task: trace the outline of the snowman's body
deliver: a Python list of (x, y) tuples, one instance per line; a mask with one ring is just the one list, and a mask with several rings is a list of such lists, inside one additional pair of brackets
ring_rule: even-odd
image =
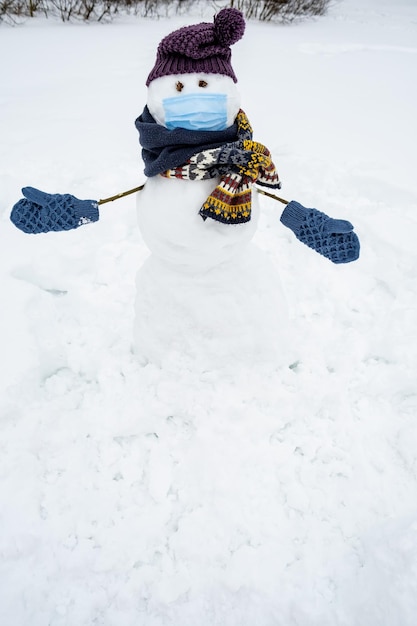
[[(218, 183), (220, 179), (184, 180), (157, 175), (150, 177), (137, 197), (137, 207), (140, 230), (151, 254), (138, 273), (135, 330), (135, 347), (139, 355), (157, 364), (177, 363), (179, 359), (190, 359), (190, 366), (203, 369), (233, 365), (244, 360), (251, 363), (268, 360), (278, 364), (285, 358), (284, 344), (287, 333), (285, 304), (278, 275), (267, 257), (251, 242), (256, 230), (259, 213), (259, 205), (256, 192), (252, 193), (251, 221), (240, 224), (225, 224), (212, 219), (203, 220), (199, 213), (200, 208)], [(213, 93), (224, 93), (227, 98), (227, 124), (231, 126), (240, 107), (240, 99), (234, 83), (228, 76), (189, 74), (156, 79), (149, 86), (147, 106), (157, 123), (166, 125), (162, 103), (168, 97), (175, 102), (176, 86), (180, 83), (185, 91), (196, 92), (201, 84)]]
[(226, 225), (211, 219), (203, 220), (198, 211), (218, 183), (217, 178), (198, 181), (171, 179), (158, 175), (148, 179), (142, 192), (137, 193), (137, 210), (139, 226), (145, 242), (154, 255), (170, 264), (182, 272), (195, 272), (210, 269), (230, 260), (245, 248), (254, 235), (257, 225), (259, 213), (259, 205), (257, 194), (253, 193), (252, 216), (248, 223), (233, 225)]

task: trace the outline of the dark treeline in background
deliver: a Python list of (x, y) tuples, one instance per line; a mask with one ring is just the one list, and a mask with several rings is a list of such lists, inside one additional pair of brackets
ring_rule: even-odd
[[(0, 21), (5, 21), (9, 23), (19, 23), (22, 19), (42, 15), (46, 17), (57, 17), (63, 21), (79, 20), (108, 21), (122, 14), (132, 14), (147, 17), (160, 17), (177, 13), (181, 13), (189, 9), (192, 4), (196, 5), (195, 0), (0, 0)], [(213, 13), (226, 6), (234, 7), (242, 11), (248, 19), (258, 19), (264, 21), (270, 21), (289, 22), (300, 18), (324, 14), (331, 0), (248, 0), (212, 1), (208, 0), (208, 4), (213, 6)]]

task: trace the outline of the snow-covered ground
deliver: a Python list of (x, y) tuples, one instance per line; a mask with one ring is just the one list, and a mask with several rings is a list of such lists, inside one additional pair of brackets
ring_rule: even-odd
[(243, 106), (255, 128), (255, 138), (270, 147), (284, 184), (283, 196), (353, 222), (363, 245), (359, 262), (337, 267), (298, 242), (278, 221), (282, 206), (262, 196), (262, 215), (256, 242), (278, 266), (288, 302), (299, 362), (273, 368), (242, 361), (237, 368), (216, 367), (202, 373), (177, 357), (164, 367), (138, 362), (131, 352), (136, 273), (148, 254), (137, 227), (134, 196), (102, 207), (100, 222), (65, 233), (30, 236), (15, 230), (8, 217), (25, 184), (84, 198), (107, 197), (144, 181), (134, 121), (146, 99), (145, 81), (161, 37), (180, 25), (200, 21), (197, 15), (152, 21), (130, 18), (108, 25), (63, 24), (39, 19), (14, 28), (0, 27), (0, 259), (1, 313), (0, 336), (0, 623), (9, 626), (415, 626), (417, 611), (417, 250), (416, 193), (417, 7), (414, 0), (340, 0), (326, 17), (289, 26), (249, 23), (244, 39), (233, 47), (233, 66), (238, 76)]

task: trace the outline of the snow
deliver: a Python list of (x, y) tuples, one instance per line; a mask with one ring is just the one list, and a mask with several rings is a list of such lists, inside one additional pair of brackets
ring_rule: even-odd
[(132, 350), (136, 276), (149, 254), (137, 227), (134, 195), (102, 207), (100, 222), (70, 232), (31, 236), (19, 232), (9, 221), (10, 210), (25, 184), (82, 198), (106, 197), (144, 182), (134, 121), (146, 100), (145, 84), (159, 40), (175, 27), (200, 20), (194, 15), (152, 21), (130, 17), (108, 25), (63, 24), (42, 18), (15, 28), (1, 27), (1, 81), (0, 205), (1, 357), (0, 574), (0, 623), (12, 626), (179, 626), (414, 626), (417, 607), (417, 516), (416, 497), (417, 329), (415, 188), (417, 8), (412, 0), (346, 0), (335, 3), (326, 17), (288, 26), (249, 23), (244, 39), (233, 47), (233, 62), (245, 108), (258, 139), (270, 148), (284, 184), (281, 195), (353, 223), (362, 243), (360, 260), (336, 267), (297, 241), (278, 221), (282, 206), (262, 196), (256, 244), (278, 269), (288, 304), (298, 360), (280, 366), (243, 358), (231, 367), (222, 361), (203, 371), (178, 352), (159, 364), (138, 360)]

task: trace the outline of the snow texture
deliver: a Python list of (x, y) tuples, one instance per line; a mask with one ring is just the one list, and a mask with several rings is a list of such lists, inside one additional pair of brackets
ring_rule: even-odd
[[(335, 3), (326, 17), (288, 27), (249, 22), (244, 38), (234, 46), (233, 61), (244, 108), (254, 128), (255, 138), (272, 150), (286, 197), (353, 223), (362, 243), (360, 261), (337, 267), (296, 240), (279, 222), (282, 206), (261, 196), (259, 225), (254, 240), (263, 259), (250, 264), (251, 273), (268, 261), (285, 291), (296, 360), (281, 364), (245, 356), (197, 367), (181, 345), (159, 364), (138, 359), (132, 350), (137, 271), (152, 260), (139, 232), (133, 196), (102, 207), (100, 222), (67, 232), (29, 236), (14, 228), (8, 217), (24, 186), (31, 185), (52, 193), (70, 193), (79, 198), (106, 197), (144, 182), (134, 121), (146, 100), (145, 80), (154, 62), (157, 44), (171, 29), (201, 20), (200, 15), (157, 20), (125, 19), (109, 25), (66, 25), (40, 19), (13, 28), (1, 27), (0, 257), (1, 305), (0, 420), (0, 624), (16, 626), (414, 626), (417, 612), (417, 311), (416, 192), (415, 188), (417, 8), (412, 0), (346, 0)], [(273, 276), (259, 272), (259, 298), (247, 307), (246, 314), (255, 314)], [(164, 289), (155, 321), (168, 336), (176, 321), (163, 317)], [(254, 328), (271, 319), (270, 309), (253, 322)]]

